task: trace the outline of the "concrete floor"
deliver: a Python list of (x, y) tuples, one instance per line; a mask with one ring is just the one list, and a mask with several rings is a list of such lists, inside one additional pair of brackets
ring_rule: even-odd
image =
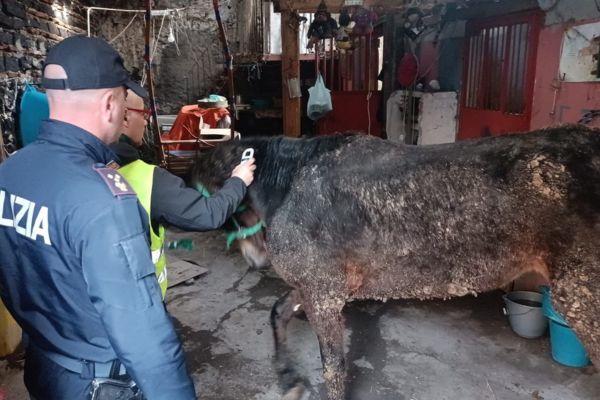
[[(593, 366), (582, 369), (564, 367), (552, 361), (547, 337), (532, 340), (522, 339), (514, 334), (502, 314), (501, 293), (495, 292), (475, 298), (470, 297), (447, 301), (395, 301), (386, 303), (366, 302), (349, 305), (346, 310), (350, 400), (575, 400), (600, 399), (600, 376)], [(286, 285), (271, 271), (249, 271), (238, 252), (224, 252), (225, 236), (221, 233), (192, 234), (169, 232), (169, 238), (193, 238), (195, 245), (193, 251), (169, 250), (170, 254), (196, 262), (210, 270), (191, 285), (184, 284), (171, 289), (167, 297), (168, 306), (182, 339), (199, 397), (204, 400), (237, 400), (242, 399), (273, 400), (282, 398), (272, 365), (273, 344), (269, 323), (270, 308), (276, 299), (286, 291)], [(313, 385), (303, 400), (318, 400), (324, 392), (317, 341), (306, 320), (295, 320), (290, 325), (289, 341), (301, 370)], [(26, 400), (18, 361), (9, 364), (6, 360), (0, 363), (0, 387), (10, 400)]]

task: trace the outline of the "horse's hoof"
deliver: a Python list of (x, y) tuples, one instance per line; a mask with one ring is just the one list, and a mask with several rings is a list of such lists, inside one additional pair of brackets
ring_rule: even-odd
[(291, 389), (286, 392), (282, 398), (282, 400), (300, 400), (305, 391), (305, 386), (301, 383), (299, 383)]

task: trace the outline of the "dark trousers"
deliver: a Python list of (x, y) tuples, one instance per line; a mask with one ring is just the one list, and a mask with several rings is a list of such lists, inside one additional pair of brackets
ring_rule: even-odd
[(39, 351), (28, 345), (26, 353), (24, 371), (24, 383), (32, 399), (39, 400), (88, 400), (91, 396), (91, 386), (92, 378), (82, 378), (81, 374), (70, 371), (53, 362)]

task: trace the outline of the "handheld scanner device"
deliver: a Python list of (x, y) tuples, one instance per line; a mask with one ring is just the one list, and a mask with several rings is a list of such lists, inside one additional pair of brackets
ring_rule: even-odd
[(246, 148), (242, 154), (241, 161), (242, 163), (247, 161), (251, 159), (253, 157), (254, 153), (254, 149), (252, 148)]

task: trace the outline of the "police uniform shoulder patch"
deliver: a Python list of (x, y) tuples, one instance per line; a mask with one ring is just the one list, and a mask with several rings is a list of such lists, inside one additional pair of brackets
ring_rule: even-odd
[(117, 172), (116, 170), (109, 167), (94, 167), (95, 171), (100, 175), (109, 188), (112, 194), (117, 197), (127, 195), (134, 195), (136, 194), (124, 177)]

